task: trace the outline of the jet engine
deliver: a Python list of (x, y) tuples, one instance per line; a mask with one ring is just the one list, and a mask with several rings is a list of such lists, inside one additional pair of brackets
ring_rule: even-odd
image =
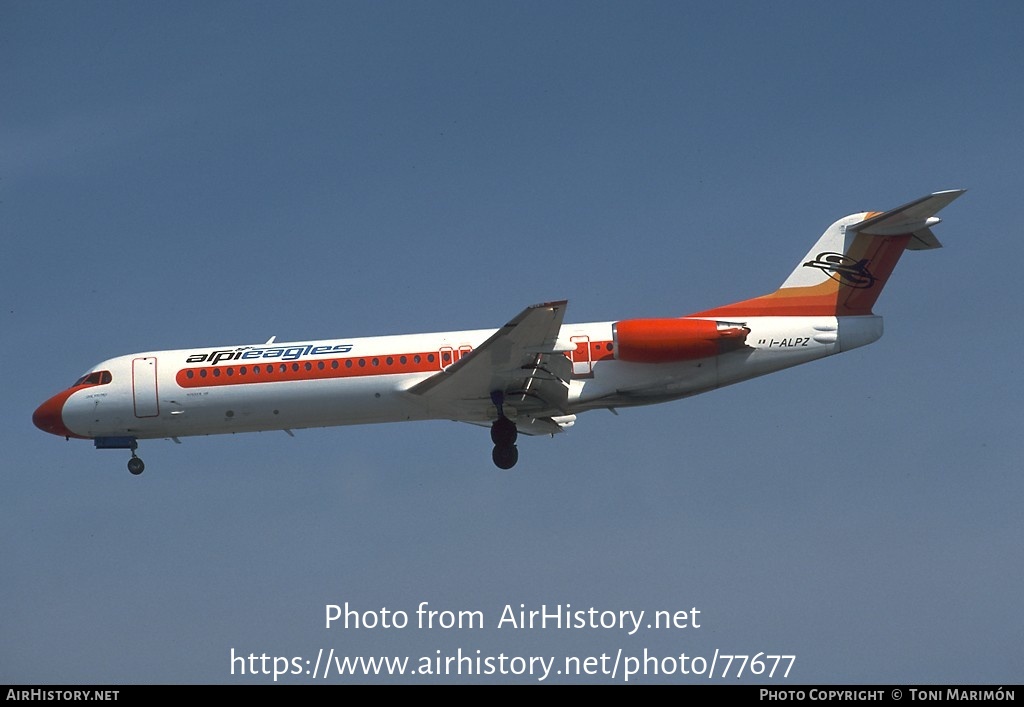
[(616, 359), (629, 362), (652, 363), (678, 362), (710, 357), (742, 348), (750, 329), (739, 323), (700, 319), (671, 318), (667, 319), (639, 319), (619, 321), (612, 326)]

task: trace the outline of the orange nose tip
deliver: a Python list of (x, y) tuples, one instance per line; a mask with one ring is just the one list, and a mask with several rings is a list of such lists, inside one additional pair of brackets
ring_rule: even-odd
[(65, 426), (62, 415), (64, 404), (74, 390), (67, 390), (52, 397), (39, 406), (32, 415), (33, 425), (45, 432), (64, 437), (79, 437)]

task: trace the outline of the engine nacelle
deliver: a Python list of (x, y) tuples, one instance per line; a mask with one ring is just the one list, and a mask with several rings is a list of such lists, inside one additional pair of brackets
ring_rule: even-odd
[(669, 319), (640, 319), (619, 321), (613, 325), (614, 350), (616, 358), (623, 361), (647, 363), (659, 363), (683, 361), (711, 357), (743, 347), (750, 329), (737, 323), (700, 319), (673, 318)]

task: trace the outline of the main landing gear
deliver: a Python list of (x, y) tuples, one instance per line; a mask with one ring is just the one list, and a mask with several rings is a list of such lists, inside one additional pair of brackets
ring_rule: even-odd
[(499, 469), (509, 469), (515, 466), (518, 460), (518, 450), (515, 444), (518, 434), (516, 425), (504, 415), (502, 406), (503, 402), (503, 392), (495, 391), (490, 395), (498, 411), (498, 417), (491, 425), (491, 439), (495, 446), (492, 452), (492, 460)]
[(510, 469), (518, 462), (518, 450), (515, 444), (518, 432), (514, 423), (502, 415), (491, 426), (491, 438), (495, 446), (492, 452), (492, 459), (495, 465), (502, 469)]

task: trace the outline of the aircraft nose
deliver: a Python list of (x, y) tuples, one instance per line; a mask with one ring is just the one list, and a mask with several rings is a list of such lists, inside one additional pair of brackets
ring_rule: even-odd
[(43, 431), (59, 436), (67, 437), (78, 436), (68, 430), (64, 423), (62, 415), (64, 404), (72, 391), (65, 391), (52, 397), (40, 405), (33, 414), (32, 419), (34, 425)]

